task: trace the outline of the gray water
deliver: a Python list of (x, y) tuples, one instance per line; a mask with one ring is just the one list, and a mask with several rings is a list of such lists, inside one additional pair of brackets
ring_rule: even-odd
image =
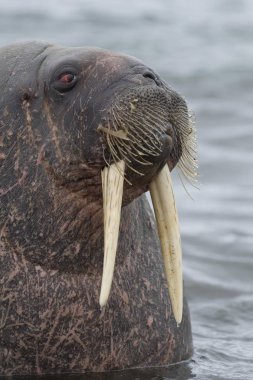
[(195, 353), (191, 361), (166, 369), (137, 370), (105, 375), (71, 376), (70, 379), (113, 379), (170, 379), (185, 380), (193, 378), (200, 380), (222, 379), (253, 379), (253, 233), (253, 78), (253, 0), (247, 0), (98, 0), (87, 1), (77, 0), (46, 0), (40, 1), (0, 0), (0, 45), (28, 39), (38, 39), (73, 46), (98, 46), (137, 56), (154, 69), (188, 100), (189, 107), (195, 111), (198, 129), (200, 174), (198, 189), (186, 186), (193, 200), (188, 196), (176, 173), (175, 178), (175, 189), (181, 224), (184, 258), (184, 278), (191, 311)]

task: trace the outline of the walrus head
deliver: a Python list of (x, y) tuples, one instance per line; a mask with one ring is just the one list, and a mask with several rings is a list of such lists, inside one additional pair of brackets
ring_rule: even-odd
[[(101, 214), (104, 210), (104, 265), (100, 303), (101, 307), (106, 304), (112, 281), (118, 236), (121, 208), (146, 191), (150, 190), (156, 217), (174, 315), (179, 324), (182, 317), (182, 281), (180, 235), (170, 175), (170, 171), (178, 164), (189, 178), (196, 174), (195, 136), (185, 100), (161, 80), (159, 76), (137, 59), (95, 48), (66, 48), (37, 43), (36, 50), (27, 44), (19, 45), (20, 56), (27, 56), (25, 63), (17, 65), (18, 54), (8, 70), (13, 83), (3, 95), (10, 103), (19, 103), (22, 113), (22, 128), (13, 127), (6, 136), (6, 145), (18, 144), (20, 152), (19, 161), (13, 156), (13, 176), (21, 183), (30, 175), (31, 197), (18, 206), (28, 208), (28, 217), (37, 227), (30, 231), (30, 235), (17, 237), (26, 241), (40, 240), (41, 244), (37, 259), (39, 263), (45, 260), (43, 238), (49, 233), (52, 247), (62, 239), (61, 250), (71, 237), (72, 241), (82, 234), (83, 225), (89, 226), (90, 233), (83, 239), (85, 243), (97, 240), (94, 226), (101, 224)], [(59, 228), (50, 224), (39, 233), (42, 220), (35, 208), (43, 207), (42, 190), (38, 185), (39, 178), (46, 178), (50, 185), (51, 212), (58, 216)], [(64, 259), (69, 266), (68, 255), (58, 257), (53, 248), (46, 259), (49, 265)], [(20, 162), (27, 162), (21, 177), (20, 172)], [(2, 111), (7, 118), (10, 111), (6, 106)], [(37, 205), (30, 200), (37, 196)], [(21, 119), (18, 112), (14, 118)]]

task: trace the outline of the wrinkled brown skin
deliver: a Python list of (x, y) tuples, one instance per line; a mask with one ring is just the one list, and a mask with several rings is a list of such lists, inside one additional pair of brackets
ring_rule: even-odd
[[(112, 289), (108, 305), (101, 311), (98, 303), (100, 290), (103, 258), (103, 241), (101, 181), (100, 174), (105, 163), (103, 153), (104, 141), (95, 129), (117, 87), (136, 86), (152, 79), (142, 77), (145, 66), (134, 58), (115, 54), (99, 49), (70, 49), (32, 42), (10, 46), (0, 49), (0, 254), (1, 261), (0, 272), (1, 299), (0, 305), (0, 375), (20, 374), (69, 373), (165, 365), (189, 358), (192, 353), (192, 341), (189, 311), (185, 300), (183, 322), (177, 327), (171, 309), (154, 220), (145, 195), (139, 196), (147, 189), (148, 179), (145, 186), (133, 181), (132, 187), (126, 185), (122, 213), (118, 251)], [(71, 91), (61, 96), (50, 88), (53, 71), (60, 65), (64, 67), (66, 61), (78, 66), (80, 83)], [(164, 158), (153, 165), (156, 170)]]

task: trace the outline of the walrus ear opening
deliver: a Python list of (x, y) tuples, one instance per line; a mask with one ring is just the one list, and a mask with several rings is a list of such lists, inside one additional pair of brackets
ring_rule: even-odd
[(29, 93), (27, 92), (26, 92), (22, 95), (22, 99), (24, 102), (28, 102), (29, 101), (31, 97)]

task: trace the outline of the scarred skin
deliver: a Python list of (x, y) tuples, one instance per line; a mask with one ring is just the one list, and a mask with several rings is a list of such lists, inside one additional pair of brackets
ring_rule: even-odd
[[(94, 48), (65, 48), (42, 43), (31, 42), (0, 48), (0, 260), (0, 283), (1, 289), (0, 312), (0, 375), (23, 374), (68, 373), (166, 365), (189, 358), (192, 353), (192, 339), (189, 312), (185, 299), (182, 323), (177, 327), (171, 308), (154, 220), (144, 193), (154, 175), (167, 162), (172, 170), (181, 153), (176, 130), (168, 125), (169, 135), (164, 137), (163, 150), (159, 157), (153, 158), (153, 165), (146, 168), (142, 178), (135, 173), (126, 172), (131, 184), (125, 185), (116, 267), (109, 302), (105, 309), (101, 310), (98, 304), (103, 262), (103, 225), (101, 171), (110, 157), (104, 137), (96, 129), (107, 116), (107, 109), (125, 89), (147, 86), (164, 88), (160, 78), (142, 63), (134, 58)], [(59, 83), (59, 76), (74, 69), (78, 82), (71, 90)], [(170, 96), (171, 109), (181, 110), (186, 107), (184, 102), (172, 89), (166, 89)]]

